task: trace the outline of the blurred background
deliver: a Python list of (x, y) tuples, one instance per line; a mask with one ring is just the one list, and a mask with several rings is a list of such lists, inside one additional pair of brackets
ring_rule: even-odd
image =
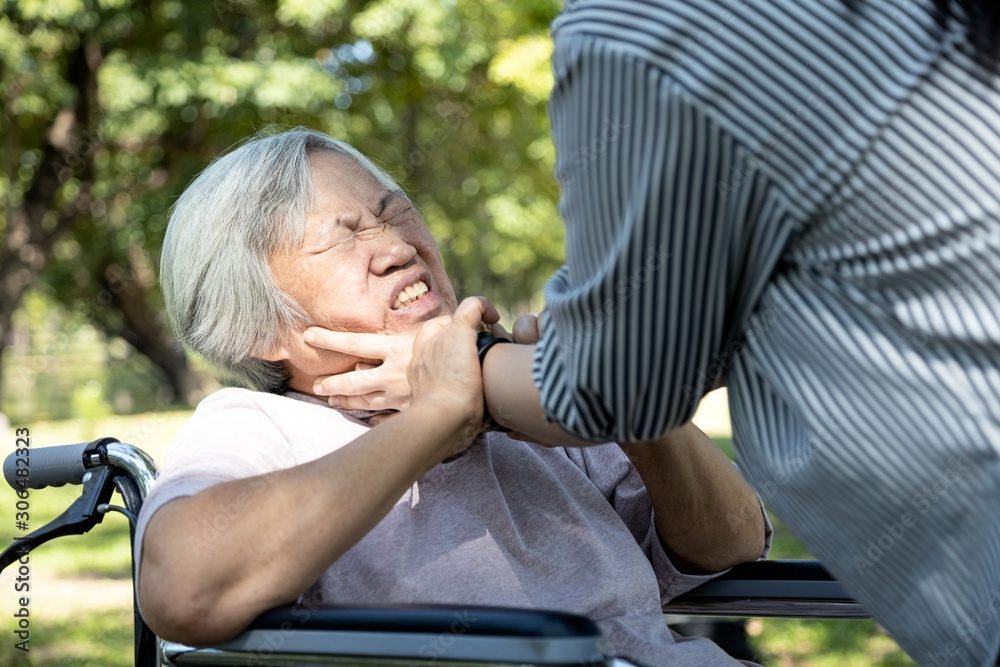
[[(161, 456), (198, 399), (219, 386), (199, 360), (187, 357), (167, 327), (156, 279), (159, 252), (173, 199), (213, 157), (263, 128), (305, 125), (348, 141), (396, 177), (424, 212), (459, 295), (486, 294), (509, 315), (539, 310), (543, 283), (562, 261), (563, 241), (546, 104), (551, 85), (549, 25), (562, 4), (551, 0), (466, 1), (234, 0), (0, 0), (0, 342), (0, 418), (6, 453), (14, 448), (13, 427), (30, 427), (33, 447), (113, 435)], [(6, 623), (1, 627), (0, 665), (128, 665), (131, 659), (128, 527), (115, 515), (90, 535), (57, 541), (33, 554), (31, 653), (14, 651)], [(912, 664), (872, 622), (750, 621), (746, 624), (755, 648), (767, 665), (895, 665)], [(732, 453), (724, 392), (707, 400), (697, 421)], [(32, 494), (32, 527), (38, 527), (73, 501), (73, 488)], [(805, 549), (780, 524), (774, 557), (806, 557)], [(0, 490), (0, 535), (13, 535), (14, 493)], [(17, 598), (10, 571), (0, 577), (0, 617), (8, 618)]]

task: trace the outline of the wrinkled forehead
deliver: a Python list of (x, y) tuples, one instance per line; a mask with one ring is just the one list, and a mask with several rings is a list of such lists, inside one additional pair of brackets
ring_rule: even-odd
[(308, 156), (310, 172), (313, 204), (320, 205), (326, 202), (333, 203), (337, 202), (371, 204), (378, 200), (381, 195), (395, 189), (389, 187), (351, 156), (330, 150), (321, 149), (312, 151)]
[(286, 218), (285, 230), (271, 247), (273, 252), (285, 252), (297, 250), (306, 240), (310, 229), (323, 220), (334, 220), (347, 217), (361, 217), (367, 214), (380, 215), (382, 210), (398, 197), (406, 199), (405, 195), (393, 181), (387, 177), (381, 178), (351, 155), (325, 147), (312, 147), (308, 152), (304, 171), (300, 171), (300, 183), (303, 200), (298, 213)]

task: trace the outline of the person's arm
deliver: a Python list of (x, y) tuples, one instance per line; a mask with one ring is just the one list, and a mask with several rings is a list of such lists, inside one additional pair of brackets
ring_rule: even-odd
[[(351, 443), (315, 461), (261, 476), (219, 484), (195, 495), (166, 503), (150, 520), (144, 537), (138, 594), (144, 616), (156, 634), (167, 639), (196, 644), (220, 641), (235, 635), (260, 613), (277, 605), (292, 602), (336, 560), (381, 520), (405, 491), (426, 470), (470, 442), (482, 425), (481, 375), (475, 348), (475, 330), (484, 307), (478, 300), (464, 301), (452, 322), (437, 321), (426, 324), (416, 338), (409, 374), (415, 397), (409, 410), (383, 423)], [(219, 536), (207, 545), (204, 537), (212, 532)]]
[[(556, 82), (549, 108), (558, 157), (557, 173), (562, 191), (560, 210), (566, 225), (566, 264), (545, 286), (547, 320), (534, 360), (533, 374), (547, 418), (583, 439), (630, 442), (654, 439), (689, 420), (701, 398), (732, 365), (747, 318), (777, 259), (781, 238), (761, 238), (754, 227), (766, 203), (784, 205), (763, 167), (743, 174), (746, 147), (689, 91), (638, 46), (624, 38), (581, 35), (556, 30), (554, 57)], [(496, 383), (525, 383), (520, 373), (486, 374), (486, 396), (497, 395)]]
[[(327, 397), (330, 404), (337, 408), (374, 410), (387, 409), (405, 409), (413, 397), (405, 374), (411, 348), (405, 335), (389, 336), (378, 334), (333, 331), (319, 327), (311, 327), (306, 341), (317, 349), (379, 360), (379, 366), (318, 378), (313, 388), (314, 394)], [(491, 416), (503, 426), (534, 442), (562, 446), (595, 444), (569, 434), (558, 425), (546, 420), (542, 412), (540, 395), (530, 375), (536, 343), (539, 337), (539, 325), (535, 316), (522, 316), (514, 325), (513, 344), (496, 345), (490, 349), (483, 363), (484, 397)], [(494, 330), (497, 334), (506, 334), (496, 324)], [(486, 318), (494, 325), (492, 317)]]
[(656, 529), (667, 551), (684, 561), (676, 563), (681, 570), (699, 569), (707, 572), (716, 572), (760, 557), (765, 547), (766, 526), (758, 498), (738, 470), (708, 437), (690, 422), (662, 437), (651, 441), (620, 445), (641, 477), (653, 506)]
[(487, 411), (498, 423), (522, 436), (542, 444), (564, 446), (587, 446), (595, 443), (572, 435), (556, 423), (547, 421), (542, 411), (541, 396), (530, 375), (536, 346), (513, 343), (493, 346), (488, 352), (483, 362), (484, 396)]

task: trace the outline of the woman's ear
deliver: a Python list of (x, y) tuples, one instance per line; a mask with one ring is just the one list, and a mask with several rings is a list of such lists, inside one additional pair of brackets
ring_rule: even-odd
[(286, 362), (290, 360), (291, 356), (291, 348), (288, 343), (288, 339), (287, 335), (282, 333), (277, 336), (270, 346), (261, 345), (255, 348), (251, 353), (253, 357), (266, 361), (273, 362)]
[(276, 346), (266, 353), (252, 355), (262, 360), (272, 362), (283, 362), (288, 360), (289, 358), (288, 350), (283, 346)]

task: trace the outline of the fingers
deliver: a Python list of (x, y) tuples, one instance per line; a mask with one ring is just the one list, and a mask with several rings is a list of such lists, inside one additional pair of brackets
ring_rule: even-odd
[(495, 324), (488, 325), (487, 329), (491, 335), (509, 340), (512, 340), (512, 337), (500, 323), (493, 323)]
[(382, 393), (385, 382), (379, 366), (365, 370), (358, 370), (335, 375), (318, 377), (314, 382), (313, 393), (322, 396), (361, 396), (375, 392)]
[(310, 327), (302, 334), (306, 343), (316, 348), (341, 352), (354, 356), (372, 359), (384, 359), (394, 348), (394, 337), (381, 334), (374, 334), (343, 332), (334, 331), (320, 327)]
[(486, 308), (482, 314), (481, 321), (491, 326), (499, 324), (500, 316), (499, 312), (496, 308), (489, 300), (484, 297), (477, 297), (485, 303)]
[(328, 402), (331, 407), (343, 410), (370, 410), (375, 411), (387, 409), (392, 409), (384, 392), (375, 392), (370, 394), (360, 395), (338, 395), (329, 397)]
[(455, 321), (474, 330), (478, 329), (482, 321), (490, 324), (498, 322), (500, 318), (498, 311), (489, 301), (482, 297), (468, 297), (460, 303), (453, 317)]
[(533, 315), (528, 314), (518, 317), (513, 326), (513, 341), (520, 344), (533, 344), (538, 342), (540, 338), (540, 330), (538, 324), (538, 318)]

